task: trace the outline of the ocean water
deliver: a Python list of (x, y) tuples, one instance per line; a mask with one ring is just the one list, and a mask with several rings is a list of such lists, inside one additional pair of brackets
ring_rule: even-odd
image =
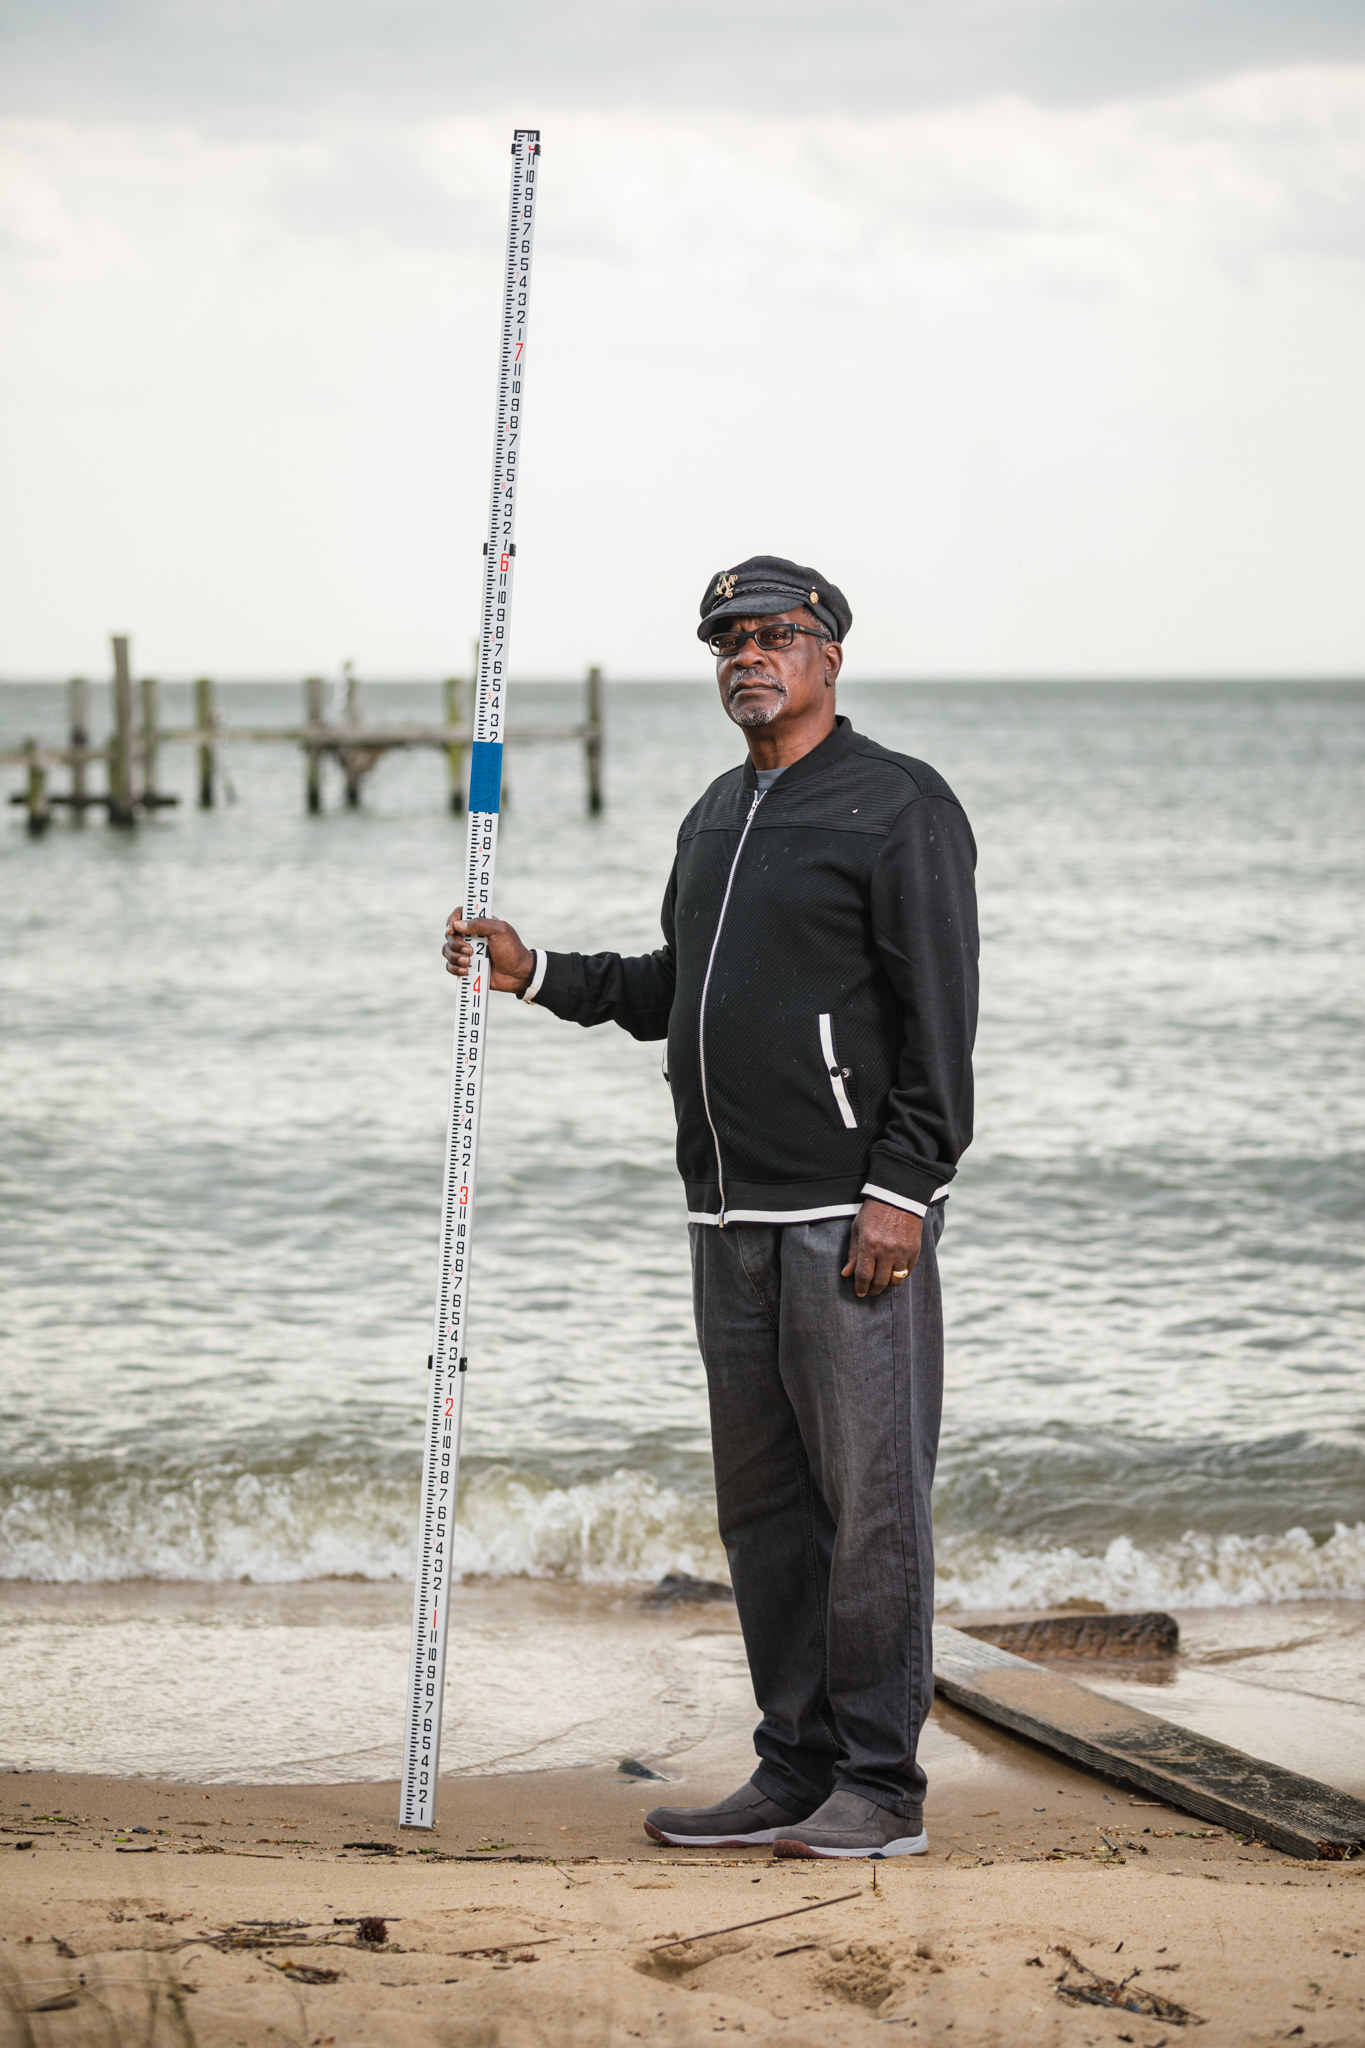
[[(859, 728), (935, 763), (962, 796), (979, 841), (984, 973), (976, 1141), (953, 1187), (943, 1247), (950, 1362), (937, 1511), (942, 1604), (994, 1608), (1076, 1601), (1197, 1608), (1365, 1594), (1365, 1415), (1361, 1395), (1365, 1166), (1360, 1014), (1365, 987), (1365, 687), (1342, 685), (884, 685), (841, 693)], [(17, 808), (0, 811), (0, 1346), (0, 1580), (27, 1583), (401, 1581), (411, 1563), (453, 997), (438, 952), (463, 850), (435, 755), (391, 756), (370, 779), (363, 810), (306, 817), (294, 749), (255, 745), (225, 752), (234, 799), (208, 815), (192, 809), (189, 749), (167, 750), (162, 777), (186, 802), (127, 835), (61, 822), (31, 843)], [(589, 1033), (508, 1001), (495, 1006), (485, 1098), (460, 1538), (464, 1574), (625, 1586), (675, 1568), (718, 1575), (703, 1384), (691, 1326), (685, 1223), (659, 1051), (610, 1028)], [(678, 820), (707, 779), (737, 758), (737, 738), (704, 688), (621, 685), (608, 689), (607, 815), (586, 818), (577, 749), (545, 743), (512, 750), (499, 865), (499, 904), (533, 943), (649, 948)], [(0, 688), (0, 745), (62, 730), (60, 691)], [(295, 687), (242, 686), (221, 691), (227, 721), (286, 724), (298, 713)], [(578, 714), (572, 691), (529, 685), (513, 692), (513, 725)], [(431, 716), (433, 689), (373, 686), (370, 716)]]

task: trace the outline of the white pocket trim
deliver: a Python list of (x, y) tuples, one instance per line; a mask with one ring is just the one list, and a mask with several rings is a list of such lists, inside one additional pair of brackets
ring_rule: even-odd
[(831, 1013), (822, 1013), (819, 1017), (819, 1036), (827, 1074), (845, 1127), (851, 1129), (857, 1129), (857, 1119), (850, 1104), (844, 1084), (843, 1072), (835, 1055), (832, 1031)]

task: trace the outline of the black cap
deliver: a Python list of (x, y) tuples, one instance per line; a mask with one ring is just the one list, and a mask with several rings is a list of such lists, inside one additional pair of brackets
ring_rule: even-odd
[(809, 609), (834, 640), (842, 643), (851, 626), (852, 612), (842, 592), (815, 570), (778, 557), (759, 555), (711, 576), (701, 602), (698, 638), (705, 642), (729, 619), (777, 614), (803, 606)]

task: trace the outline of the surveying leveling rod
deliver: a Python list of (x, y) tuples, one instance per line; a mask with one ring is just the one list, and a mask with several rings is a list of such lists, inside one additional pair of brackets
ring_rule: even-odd
[[(425, 1828), (434, 1824), (457, 1490), (477, 1147), (490, 972), (487, 944), (475, 939), (469, 975), (458, 981), (441, 1234), (441, 1253), (424, 1452), (400, 1824)], [(514, 131), (497, 414), (470, 774), (464, 917), (490, 916), (499, 808), (517, 483), (523, 412), (530, 270), (540, 148), (538, 130)]]

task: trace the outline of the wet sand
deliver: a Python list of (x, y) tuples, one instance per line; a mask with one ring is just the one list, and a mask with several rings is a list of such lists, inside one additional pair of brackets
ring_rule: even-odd
[[(1066, 1982), (1094, 1985), (1061, 1951), (1104, 1978), (1171, 2001), (1203, 2020), (1203, 2044), (1365, 2042), (1365, 1865), (1298, 1863), (1097, 1780), (940, 1702), (924, 1735), (931, 1784), (929, 1856), (881, 1865), (777, 1862), (767, 1850), (682, 1852), (650, 1844), (640, 1822), (659, 1798), (701, 1803), (733, 1788), (751, 1769), (751, 1703), (732, 1660), (713, 1672), (710, 1727), (682, 1755), (657, 1761), (669, 1782), (646, 1783), (607, 1767), (447, 1778), (431, 1833), (400, 1830), (395, 1783), (230, 1785), (31, 1771), (0, 1776), (0, 1943), (12, 2042), (142, 2041), (530, 2048), (531, 2043), (681, 2043), (730, 2032), (798, 2044), (880, 2039), (891, 2024), (911, 2038), (966, 2044), (1173, 2043), (1186, 2020), (1065, 1999)], [(356, 1923), (382, 1916), (388, 1939), (361, 1944)], [(657, 1943), (761, 1921), (675, 1950)], [(732, 1623), (713, 1617), (704, 1634), (722, 1646)]]
[[(296, 1785), (391, 1779), (399, 1771), (411, 1601), (404, 1584), (333, 1581), (287, 1586), (164, 1584), (0, 1585), (0, 1766), (221, 1783)], [(694, 1774), (714, 1737), (736, 1731), (735, 1765), (743, 1779), (753, 1765), (747, 1735), (756, 1717), (732, 1605), (649, 1608), (635, 1589), (515, 1579), (463, 1582), (453, 1610), (441, 1768), (459, 1778), (617, 1762), (622, 1755), (645, 1757), (666, 1775)], [(1074, 1667), (1074, 1676), (1233, 1745), (1365, 1796), (1365, 1601), (1340, 1599), (1182, 1612), (1180, 1656), (1153, 1664)], [(937, 1724), (924, 1757), (935, 1791), (973, 1768), (971, 1743)]]

